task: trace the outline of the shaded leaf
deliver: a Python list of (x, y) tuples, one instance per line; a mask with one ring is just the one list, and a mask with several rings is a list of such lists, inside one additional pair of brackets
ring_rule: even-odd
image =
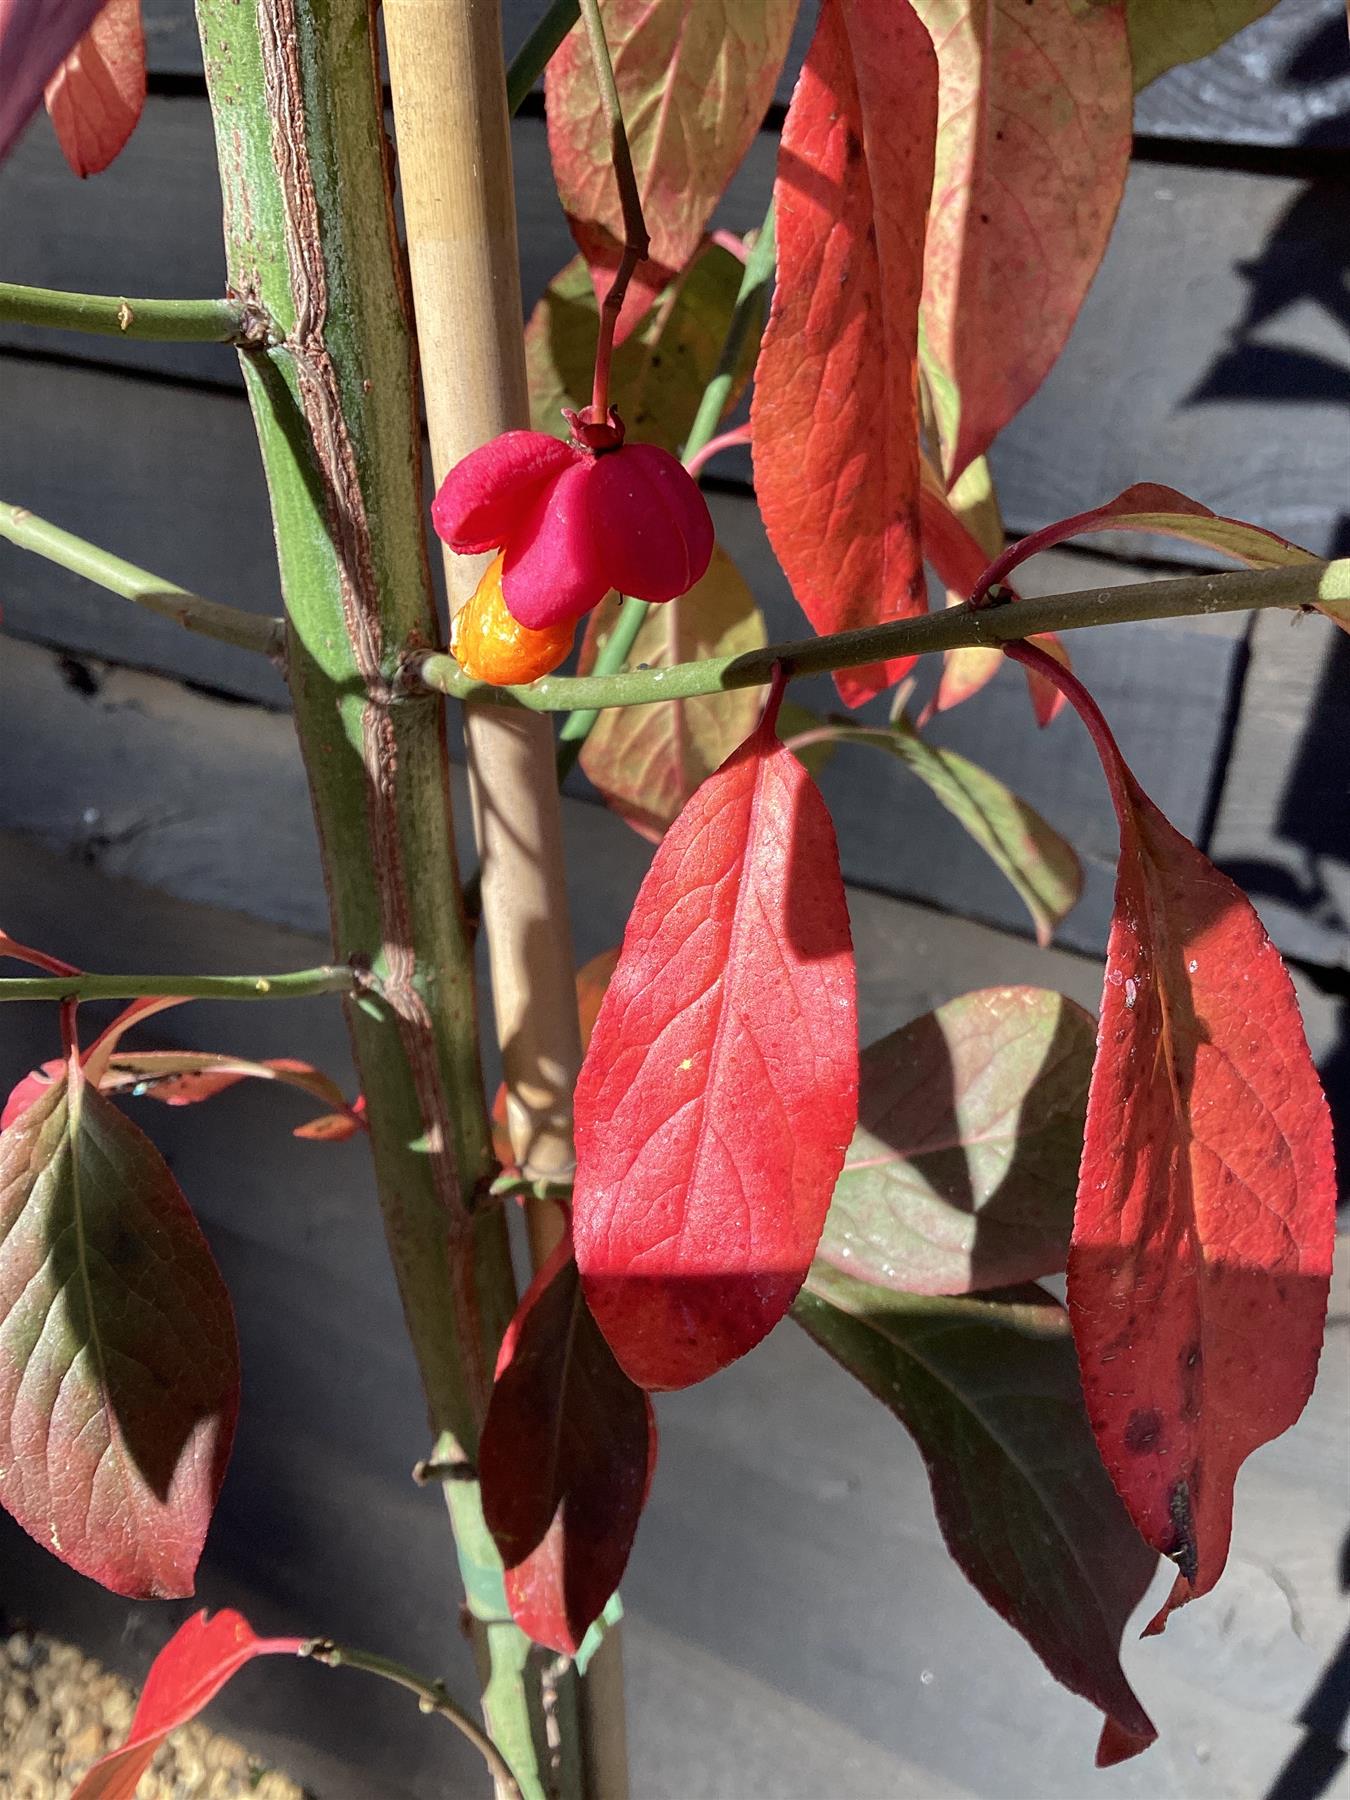
[[(751, 420), (756, 492), (769, 540), (809, 621), (822, 634), (926, 612), (919, 520), (918, 422), (915, 393), (919, 295), (936, 123), (936, 61), (928, 34), (906, 0), (826, 0), (784, 123), (775, 186), (778, 253), (777, 283), (757, 368)], [(856, 706), (902, 678), (915, 659), (904, 657), (835, 675), (842, 700)]]
[(1082, 870), (1073, 848), (1032, 808), (996, 777), (953, 750), (935, 747), (920, 737), (902, 714), (890, 728), (837, 726), (838, 741), (874, 745), (896, 756), (917, 776), (998, 866), (1024, 902), (1033, 921), (1038, 942), (1048, 944), (1057, 925), (1078, 901), (1082, 885)]
[(1144, 1749), (1157, 1735), (1119, 1667), (1120, 1636), (1151, 1578), (1156, 1559), (1136, 1535), (1103, 1470), (1084, 1413), (1068, 1320), (1056, 1301), (1032, 1286), (981, 1299), (901, 1296), (816, 1264), (793, 1316), (824, 1349), (887, 1406), (913, 1435), (926, 1463), (939, 1525), (954, 1560), (988, 1603), (1028, 1641), (1058, 1681), (1106, 1713), (1105, 1761)]
[(238, 1406), (238, 1354), (229, 1299), (195, 1219), (157, 1150), (123, 1115), (75, 1072), (56, 1082), (0, 1137), (0, 1501), (26, 1530), (68, 1564), (118, 1593), (141, 1597), (187, 1596), (229, 1454)]
[[(612, 355), (610, 391), (632, 439), (658, 444), (676, 454), (683, 448), (704, 390), (716, 371), (742, 278), (742, 263), (721, 245), (709, 244)], [(584, 259), (575, 257), (548, 286), (526, 325), (525, 345), (533, 428), (565, 439), (571, 432), (561, 410), (590, 404), (599, 315), (594, 290)], [(752, 372), (756, 346), (752, 340), (744, 346), (728, 397), (726, 411), (740, 398)]]
[(301, 1653), (305, 1640), (293, 1638), (258, 1638), (241, 1614), (226, 1608), (210, 1616), (204, 1611), (190, 1617), (159, 1653), (148, 1674), (125, 1745), (98, 1760), (78, 1782), (71, 1800), (133, 1800), (140, 1781), (167, 1735), (193, 1719), (249, 1661), (260, 1655)]
[[(1320, 562), (1312, 553), (1263, 528), (1217, 514), (1178, 491), (1159, 484), (1139, 483), (1099, 506), (1048, 525), (1011, 545), (985, 572), (976, 597), (980, 597), (1029, 557), (1072, 537), (1108, 531), (1136, 532), (1182, 539), (1230, 557), (1253, 569), (1270, 569)], [(1325, 595), (1316, 606), (1342, 628), (1350, 630), (1350, 597)]]
[(810, 1264), (856, 1117), (856, 999), (848, 916), (833, 829), (822, 799), (800, 764), (775, 738), (773, 703), (756, 731), (696, 793), (661, 844), (636, 900), (576, 1089), (575, 1242), (586, 1298), (620, 1365), (645, 1388), (680, 1388), (713, 1373), (752, 1348), (786, 1311)]
[(45, 88), (45, 103), (66, 160), (77, 176), (85, 177), (105, 170), (125, 146), (141, 116), (146, 94), (146, 55), (139, 0), (107, 0), (88, 30), (53, 75)]
[(1094, 738), (1121, 826), (1120, 860), (1069, 1268), (1069, 1297), (1088, 1408), (1106, 1465), (1144, 1538), (1176, 1562), (1181, 1573), (1150, 1630), (1160, 1630), (1172, 1608), (1213, 1588), (1227, 1559), (1235, 1474), (1250, 1452), (1294, 1424), (1312, 1387), (1323, 1330), (1334, 1227), (1335, 1191), (1329, 1119), (1288, 974), (1245, 896), (1168, 823), (1135, 782), (1094, 702), (1074, 677), (1049, 665)]
[[(760, 128), (777, 83), (796, 12), (795, 0), (602, 0), (601, 12), (651, 243), (651, 260), (640, 267), (619, 325), (620, 342), (674, 272), (682, 269), (699, 245), (711, 213)], [(619, 261), (624, 234), (608, 124), (602, 111), (587, 39), (579, 23), (548, 65), (545, 82), (549, 143), (560, 199), (602, 299)]]
[(0, 126), (0, 161), (8, 155), (24, 126), (40, 104), (46, 85), (92, 24), (99, 10), (99, 0), (0, 0)]
[(1182, 0), (1127, 0), (1127, 18), (1136, 92), (1172, 67), (1209, 55), (1242, 28), (1269, 12), (1276, 0)]
[(527, 1636), (561, 1653), (574, 1656), (619, 1585), (654, 1472), (658, 1441), (651, 1401), (622, 1371), (586, 1306), (569, 1237), (564, 1238), (525, 1294), (503, 1342), (478, 1459), (485, 1517), (505, 1566), (506, 1591), (513, 1618)]
[(859, 1123), (833, 1198), (818, 1256), (861, 1280), (909, 1292), (952, 1294), (1018, 1283), (1063, 1270), (1068, 1250), (1096, 1030), (1090, 1015), (1064, 996), (1034, 987), (982, 990), (959, 997), (866, 1048), (860, 1060)]
[[(717, 694), (645, 707), (612, 708), (601, 712), (582, 749), (580, 766), (610, 806), (643, 837), (657, 843), (701, 782), (718, 767), (753, 728), (762, 705), (762, 690), (730, 689)], [(685, 661), (743, 653), (763, 647), (768, 640), (763, 618), (734, 561), (718, 546), (707, 573), (688, 594), (650, 612), (640, 630), (629, 662), (659, 668)], [(589, 673), (600, 647), (619, 619), (620, 606), (612, 595), (591, 616), (581, 652), (579, 673)]]
[(922, 309), (924, 365), (949, 480), (980, 455), (1041, 384), (1064, 344), (1104, 252), (1124, 186), (1132, 140), (1132, 85), (1123, 0), (1036, 0), (913, 0), (937, 44), (940, 75), (936, 169), (929, 220)]
[(824, 725), (819, 717), (807, 708), (786, 699), (779, 708), (777, 734), (814, 778), (833, 756), (836, 744), (832, 730)]

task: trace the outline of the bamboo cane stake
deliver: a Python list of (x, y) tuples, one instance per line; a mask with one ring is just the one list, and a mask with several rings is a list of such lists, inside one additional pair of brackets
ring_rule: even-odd
[[(509, 122), (496, 0), (385, 0), (385, 22), (399, 161), (433, 469), (437, 483), (459, 457), (502, 431), (529, 424)], [(539, 1180), (566, 1177), (573, 1165), (571, 1098), (581, 1057), (552, 730), (544, 719), (469, 707), (466, 726), (496, 1026), (503, 1057), (512, 1145), (524, 1173)], [(619, 1641), (611, 1627), (582, 1687), (580, 1731), (587, 1751), (586, 1788), (598, 1800), (621, 1800), (627, 1790)], [(451, 610), (469, 599), (484, 561), (446, 555)], [(559, 1233), (556, 1209), (536, 1209), (531, 1219), (532, 1250), (538, 1261)]]

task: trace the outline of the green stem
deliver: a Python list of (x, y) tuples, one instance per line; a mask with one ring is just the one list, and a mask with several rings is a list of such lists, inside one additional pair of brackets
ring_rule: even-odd
[(231, 1001), (304, 998), (334, 993), (352, 995), (361, 985), (350, 967), (322, 966), (311, 969), (267, 975), (154, 975), (82, 973), (71, 976), (0, 978), (0, 1001), (128, 1000), (143, 997), (163, 997)]
[[(392, 192), (379, 65), (368, 0), (197, 0), (220, 169), (229, 281), (276, 318), (282, 342), (242, 361), (269, 491), (289, 627), (287, 670), (330, 900), (334, 960), (371, 968), (378, 986), (346, 1009), (367, 1116), (381, 1213), (438, 1455), (475, 1456), (499, 1342), (516, 1300), (504, 1208), (481, 1201), (494, 1167), (478, 1051), (472, 943), (461, 907), (443, 707), (407, 703), (393, 679), (410, 645), (437, 642), (437, 617), (426, 552), (414, 352)], [(495, 1738), (508, 1747), (516, 1778), (531, 1800), (543, 1800), (549, 1784), (541, 1662), (508, 1617), (501, 1570), (472, 1480), (453, 1484), (452, 1522)]]
[(553, 0), (507, 69), (506, 86), (508, 110), (514, 116), (543, 73), (552, 57), (579, 17), (578, 0)]
[(262, 349), (271, 339), (273, 323), (259, 306), (225, 298), (182, 300), (85, 294), (0, 282), (0, 321), (139, 340), (228, 344), (244, 349)]
[(198, 596), (102, 549), (19, 506), (0, 501), (0, 538), (54, 563), (112, 593), (200, 635), (231, 646), (280, 659), (285, 649), (285, 621), (254, 614)]
[(467, 678), (452, 657), (438, 652), (413, 660), (405, 672), (410, 681), (455, 697), (540, 712), (572, 712), (694, 698), (730, 689), (767, 685), (778, 663), (789, 679), (865, 665), (889, 659), (972, 646), (997, 647), (1037, 635), (1108, 624), (1202, 616), (1269, 608), (1298, 610), (1344, 600), (1350, 593), (1350, 558), (1268, 570), (1209, 574), (1022, 599), (1013, 604), (955, 607), (883, 625), (773, 645), (749, 653), (611, 675), (548, 677), (524, 687), (496, 687)]
[[(703, 394), (684, 447), (685, 463), (695, 459), (716, 434), (732, 392), (736, 374), (747, 343), (761, 332), (767, 291), (772, 281), (775, 264), (775, 214), (772, 200), (745, 266), (729, 326), (714, 373)], [(624, 670), (649, 609), (649, 603), (631, 598), (625, 602), (615, 626), (596, 656), (591, 679), (613, 676)], [(557, 761), (559, 783), (564, 781), (578, 761), (585, 742), (598, 717), (598, 706), (573, 710), (560, 728)]]
[(401, 1663), (382, 1656), (325, 1640), (313, 1640), (300, 1653), (329, 1668), (346, 1667), (376, 1676), (404, 1688), (417, 1697), (422, 1711), (445, 1718), (480, 1752), (498, 1786), (498, 1792), (514, 1800), (522, 1800), (521, 1789), (501, 1750), (464, 1710), (454, 1703), (440, 1680), (428, 1680)]

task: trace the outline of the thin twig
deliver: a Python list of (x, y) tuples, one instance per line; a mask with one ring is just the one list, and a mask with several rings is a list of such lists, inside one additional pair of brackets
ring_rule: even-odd
[(750, 445), (751, 439), (751, 426), (747, 422), (723, 432), (695, 451), (686, 451), (685, 465), (691, 475), (698, 478), (709, 462), (717, 455), (728, 449)]
[(0, 1001), (128, 1000), (143, 997), (174, 997), (230, 1001), (294, 998), (355, 991), (361, 983), (351, 968), (326, 965), (304, 970), (265, 975), (151, 975), (86, 973), (0, 979)]
[[(704, 391), (684, 447), (683, 460), (692, 473), (700, 466), (699, 458), (712, 442), (735, 387), (736, 376), (748, 343), (761, 332), (767, 293), (775, 269), (775, 215), (772, 201), (745, 265), (733, 312), (713, 376)], [(631, 598), (626, 600), (612, 633), (598, 652), (591, 677), (595, 678), (614, 676), (624, 670), (650, 604)], [(574, 710), (560, 728), (557, 756), (558, 780), (561, 785), (579, 759), (584, 743), (598, 716), (598, 707)]]
[(78, 293), (0, 282), (0, 322), (72, 330), (84, 333), (149, 341), (219, 343), (256, 351), (280, 341), (280, 335), (266, 311), (255, 304), (227, 298), (194, 299), (126, 298), (119, 296)]
[(545, 713), (649, 704), (768, 684), (775, 663), (781, 663), (789, 679), (909, 656), (972, 646), (995, 647), (1052, 631), (1070, 631), (1093, 626), (1271, 608), (1301, 610), (1350, 598), (1350, 558), (1263, 571), (1216, 573), (1022, 599), (1014, 603), (972, 609), (968, 604), (878, 626), (768, 646), (748, 653), (619, 674), (546, 678), (526, 687), (495, 687), (469, 679), (449, 655), (432, 653), (407, 665), (405, 680), (461, 698)]
[(501, 1794), (512, 1800), (523, 1800), (520, 1785), (500, 1749), (470, 1715), (453, 1701), (440, 1680), (427, 1680), (400, 1663), (378, 1655), (321, 1639), (305, 1644), (300, 1653), (329, 1668), (347, 1667), (380, 1677), (416, 1695), (422, 1712), (440, 1716), (453, 1725), (481, 1754)]
[(251, 613), (201, 597), (110, 553), (19, 506), (0, 501), (0, 538), (58, 565), (116, 595), (200, 635), (225, 644), (278, 659), (284, 654), (285, 628), (283, 620)]
[(650, 241), (598, 0), (580, 0), (580, 12), (587, 34), (603, 114), (609, 129), (611, 156), (619, 192), (624, 232), (624, 247), (618, 269), (601, 307), (590, 418), (596, 425), (605, 424), (608, 412), (609, 379), (615, 330), (630, 280), (638, 265), (649, 257)]

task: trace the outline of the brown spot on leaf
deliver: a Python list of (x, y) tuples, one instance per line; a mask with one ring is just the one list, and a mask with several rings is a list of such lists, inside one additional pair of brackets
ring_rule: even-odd
[(1165, 1552), (1176, 1564), (1180, 1572), (1189, 1582), (1194, 1582), (1198, 1563), (1198, 1554), (1194, 1536), (1194, 1524), (1189, 1485), (1183, 1477), (1176, 1482), (1169, 1497), (1169, 1507), (1173, 1528), (1173, 1540)]
[(1160, 1413), (1151, 1409), (1135, 1409), (1131, 1414), (1125, 1428), (1124, 1439), (1125, 1447), (1132, 1453), (1141, 1455), (1146, 1454), (1156, 1449), (1162, 1436), (1163, 1422)]

